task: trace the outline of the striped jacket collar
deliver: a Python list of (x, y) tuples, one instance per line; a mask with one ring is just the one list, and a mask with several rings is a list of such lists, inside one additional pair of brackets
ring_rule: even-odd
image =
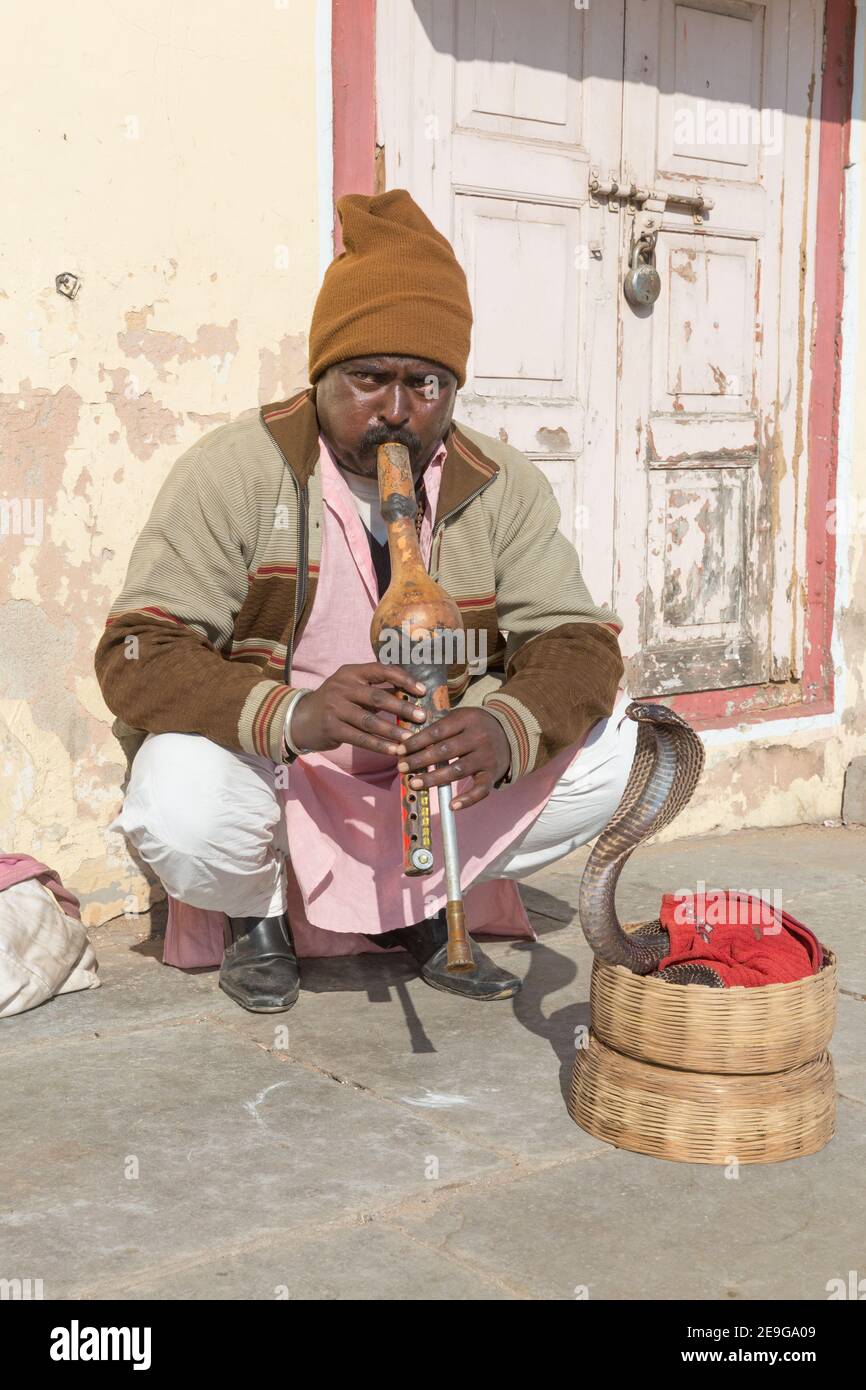
[[(316, 467), (319, 457), (319, 428), (315, 405), (315, 387), (309, 387), (284, 401), (263, 406), (260, 411), (261, 420), (300, 485), (307, 484)], [(499, 464), (482, 452), (475, 441), (470, 441), (458, 425), (453, 421), (445, 437), (446, 449), (435, 524), (458, 508), (491, 480), (499, 470)]]

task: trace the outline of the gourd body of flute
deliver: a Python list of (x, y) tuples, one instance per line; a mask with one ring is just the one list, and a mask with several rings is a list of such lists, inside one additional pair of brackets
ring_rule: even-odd
[[(382, 444), (377, 456), (381, 511), (387, 527), (392, 579), (376, 610), (371, 625), (371, 642), (381, 661), (388, 661), (387, 649), (401, 653), (395, 660), (425, 685), (425, 695), (416, 702), (428, 710), (428, 719), (436, 719), (449, 710), (446, 652), (463, 626), (460, 610), (452, 598), (425, 570), (415, 526), (417, 504), (408, 451), (400, 444)], [(449, 785), (439, 791), (440, 821), (442, 825), (448, 900), (445, 908), (448, 925), (447, 970), (459, 972), (475, 968), (465, 924)], [(405, 774), (402, 779), (404, 871), (410, 873), (428, 872), (433, 863), (429, 848), (429, 802), (429, 792), (412, 792)]]
[[(436, 651), (435, 636), (462, 630), (463, 625), (459, 607), (442, 587), (431, 578), (424, 566), (415, 527), (416, 501), (413, 480), (407, 454), (403, 446), (385, 444), (379, 449), (379, 479), (382, 516), (387, 526), (391, 569), (391, 582), (374, 615), (370, 633), (375, 648), (382, 632), (405, 634), (414, 641), (428, 641), (431, 660)], [(406, 455), (405, 460), (394, 457), (397, 449)]]

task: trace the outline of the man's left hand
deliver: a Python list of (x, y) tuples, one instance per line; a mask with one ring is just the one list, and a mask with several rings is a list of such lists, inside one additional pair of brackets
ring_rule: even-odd
[(470, 776), (473, 782), (451, 803), (455, 811), (484, 799), (510, 767), (510, 750), (504, 730), (492, 714), (476, 706), (452, 711), (400, 741), (407, 753), (398, 760), (398, 770), (410, 773), (410, 784), (415, 790), (448, 784)]

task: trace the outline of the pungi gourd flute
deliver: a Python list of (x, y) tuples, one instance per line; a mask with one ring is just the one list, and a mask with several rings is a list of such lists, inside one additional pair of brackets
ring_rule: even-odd
[[(429, 576), (423, 563), (416, 526), (417, 502), (408, 450), (400, 443), (385, 443), (376, 451), (381, 510), (387, 529), (392, 578), (371, 622), (371, 642), (381, 662), (393, 661), (393, 647), (411, 659), (398, 661), (426, 690), (416, 702), (428, 711), (428, 720), (439, 718), (450, 709), (445, 653), (453, 649), (453, 634), (463, 629), (461, 612), (447, 592)], [(454, 974), (472, 970), (475, 965), (466, 929), (456, 832), (450, 785), (437, 787), (447, 893), (446, 916), (448, 933), (446, 969)], [(401, 775), (401, 812), (404, 873), (411, 876), (429, 873), (435, 864), (432, 844), (429, 789), (412, 789), (408, 773)], [(399, 720), (400, 727), (417, 728), (414, 724)]]

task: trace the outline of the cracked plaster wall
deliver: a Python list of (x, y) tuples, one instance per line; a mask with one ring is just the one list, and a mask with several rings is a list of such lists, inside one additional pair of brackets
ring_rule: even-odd
[[(306, 381), (306, 330), (318, 280), (313, 0), (261, 6), (214, 7), (157, 0), (144, 10), (126, 0), (76, 11), (74, 30), (59, 26), (55, 7), (35, 0), (15, 23), (2, 59), (9, 93), (4, 187), (10, 191), (0, 275), (0, 497), (6, 502), (0, 545), (0, 844), (53, 864), (81, 898), (89, 925), (148, 908), (155, 894), (119, 838), (104, 831), (119, 806), (125, 764), (92, 670), (93, 649), (156, 491), (177, 456), (207, 429), (294, 390)], [(838, 722), (832, 727), (794, 729), (746, 741), (736, 728), (708, 748), (706, 771), (693, 803), (662, 836), (815, 821), (838, 816), (848, 761), (866, 749), (866, 362), (857, 354), (852, 466), (844, 501), (859, 524), (838, 539), (839, 560), (851, 576), (837, 612)], [(76, 300), (57, 295), (53, 277), (68, 269), (83, 280)], [(860, 316), (866, 326), (866, 236), (859, 226)]]
[[(111, 601), (121, 587), (131, 548), (161, 483), (178, 455), (213, 426), (287, 394), (306, 382), (306, 330), (319, 279), (315, 110), (314, 1), (216, 6), (195, 0), (79, 6), (68, 23), (48, 0), (35, 0), (6, 26), (2, 63), (6, 117), (3, 147), (4, 224), (0, 295), (0, 845), (54, 865), (81, 899), (89, 925), (148, 907), (153, 893), (119, 837), (104, 832), (120, 804), (125, 762), (93, 673), (92, 658)], [(56, 293), (54, 276), (68, 270), (82, 279), (74, 300)]]

